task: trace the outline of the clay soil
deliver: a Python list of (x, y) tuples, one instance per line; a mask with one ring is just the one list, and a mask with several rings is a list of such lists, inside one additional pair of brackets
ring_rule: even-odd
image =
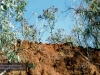
[[(66, 43), (67, 44), (50, 44), (36, 43), (25, 41), (23, 41), (22, 44), (20, 52), (18, 54), (21, 58), (21, 63), (24, 63), (28, 62), (33, 63), (33, 68), (30, 68), (25, 71), (11, 71), (6, 74), (7, 75), (100, 75), (100, 51), (98, 48), (98, 50), (90, 48), (88, 48), (89, 52), (90, 53), (87, 53), (87, 49), (86, 48), (71, 46)], [(17, 50), (19, 45), (19, 44), (17, 45), (15, 50)]]

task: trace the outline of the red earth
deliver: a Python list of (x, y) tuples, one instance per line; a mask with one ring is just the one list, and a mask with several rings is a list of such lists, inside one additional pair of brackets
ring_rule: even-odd
[[(36, 43), (25, 41), (23, 41), (22, 44), (20, 52), (17, 54), (19, 55), (21, 59), (21, 63), (27, 63), (25, 62), (33, 63), (33, 68), (30, 68), (25, 71), (11, 71), (6, 74), (7, 75), (100, 75), (100, 50), (92, 49), (94, 48), (89, 48), (89, 54), (87, 57), (87, 49), (82, 47), (77, 47), (68, 45), (67, 43), (65, 44), (50, 44)], [(19, 41), (15, 49), (18, 50), (19, 44), (20, 46)]]

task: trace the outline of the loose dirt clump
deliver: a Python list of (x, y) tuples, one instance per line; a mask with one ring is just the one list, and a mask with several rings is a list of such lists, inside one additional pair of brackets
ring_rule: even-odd
[(89, 52), (89, 56), (88, 58), (86, 51), (88, 51), (84, 48), (80, 47), (74, 47), (76, 46), (71, 47), (70, 45), (62, 44), (50, 44), (36, 43), (25, 41), (23, 41), (22, 44), (21, 49), (22, 49), (18, 54), (20, 55), (21, 59), (21, 63), (25, 63), (28, 62), (33, 63), (33, 68), (26, 69), (28, 70), (26, 71), (11, 71), (7, 74), (10, 75), (100, 75), (100, 51), (95, 51), (95, 49), (91, 49)]

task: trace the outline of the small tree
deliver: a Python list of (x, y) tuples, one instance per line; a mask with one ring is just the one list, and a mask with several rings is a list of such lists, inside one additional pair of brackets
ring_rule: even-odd
[(39, 15), (38, 18), (43, 19), (45, 19), (47, 22), (48, 26), (50, 30), (51, 37), (52, 41), (54, 39), (53, 36), (53, 31), (55, 24), (57, 20), (56, 19), (56, 14), (58, 10), (58, 8), (56, 8), (53, 6), (45, 10), (43, 10), (43, 15)]
[(53, 32), (53, 37), (49, 36), (51, 37), (48, 37), (46, 41), (50, 42), (48, 43), (54, 43), (52, 44), (57, 43), (61, 44), (63, 39), (64, 39), (65, 34), (62, 33), (64, 33), (64, 29), (58, 28), (60, 29), (56, 29), (58, 30), (54, 33)]
[(25, 0), (1, 0), (0, 3), (0, 51), (1, 49), (3, 53), (6, 53), (11, 64), (11, 62), (19, 62), (18, 57), (14, 51), (13, 52), (12, 44), (15, 44), (17, 40), (17, 37), (18, 33), (15, 29), (14, 31), (14, 26), (16, 26), (12, 23), (15, 22), (21, 22), (22, 21), (25, 8), (26, 4), (27, 4)]
[(78, 36), (76, 37), (77, 39), (79, 44), (85, 47), (91, 46), (92, 47), (96, 48), (100, 48), (100, 40), (99, 42), (100, 38), (100, 32), (99, 34), (100, 30), (100, 19), (99, 21), (100, 17), (99, 19), (100, 15), (100, 1), (98, 0), (81, 0), (80, 6), (79, 4), (77, 8), (72, 8), (74, 7), (69, 8), (67, 11), (70, 9), (73, 9), (75, 11), (75, 15), (76, 27), (73, 29), (74, 33), (73, 31), (74, 35)]
[(29, 25), (27, 20), (24, 18), (22, 22), (22, 31), (21, 29), (23, 40), (27, 40), (32, 42), (36, 41), (35, 37), (36, 39), (36, 35), (37, 31), (35, 27), (34, 29), (34, 25)]

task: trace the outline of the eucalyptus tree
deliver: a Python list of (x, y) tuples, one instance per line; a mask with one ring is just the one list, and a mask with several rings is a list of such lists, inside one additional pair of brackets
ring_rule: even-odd
[(47, 22), (48, 26), (45, 27), (49, 27), (51, 36), (52, 41), (54, 39), (53, 32), (54, 27), (57, 20), (56, 17), (56, 13), (58, 12), (58, 8), (57, 8), (53, 6), (49, 8), (48, 8), (44, 10), (43, 9), (43, 14), (38, 16), (39, 19), (45, 19)]
[(22, 37), (22, 41), (25, 40), (33, 42), (36, 41), (36, 36), (37, 34), (36, 33), (37, 31), (34, 25), (29, 25), (28, 21), (24, 18), (23, 19), (21, 25), (22, 29), (21, 27)]
[[(85, 1), (87, 4), (87, 8), (85, 8), (85, 11), (84, 9), (82, 13), (84, 14), (83, 17), (84, 21), (88, 23), (84, 23), (87, 25), (84, 26), (84, 30), (83, 35), (84, 35), (86, 36), (84, 38), (90, 37), (89, 38), (87, 38), (91, 40), (94, 47), (96, 48), (100, 48), (100, 1), (98, 0), (85, 0)], [(88, 34), (86, 35), (84, 34)]]
[(74, 10), (75, 14), (74, 12), (74, 16), (76, 24), (74, 28), (73, 27), (73, 32), (76, 37), (74, 38), (77, 38), (78, 44), (79, 44), (86, 47), (90, 46), (91, 47), (96, 48), (100, 48), (100, 1), (98, 0), (81, 0), (81, 2), (78, 6), (77, 4), (77, 7), (70, 7), (67, 11), (70, 9)]
[(79, 13), (78, 13), (80, 16), (80, 23), (81, 21), (80, 25), (82, 25), (81, 28), (82, 29), (81, 33), (83, 37), (83, 41), (87, 44), (86, 45), (96, 48), (100, 48), (100, 19), (99, 21), (100, 17), (100, 1), (98, 0), (84, 0), (84, 4), (85, 3), (82, 9), (81, 8)]
[(14, 51), (13, 50), (13, 46), (11, 46), (17, 42), (17, 38), (18, 34), (17, 30), (15, 30), (15, 24), (13, 23), (18, 22), (20, 23), (23, 19), (23, 15), (25, 10), (25, 7), (27, 3), (25, 0), (0, 0), (0, 51), (1, 49), (3, 53), (7, 54), (8, 60), (11, 62), (9, 63), (16, 62), (20, 62), (18, 59), (18, 57)]
[(62, 42), (65, 37), (64, 31), (65, 33), (64, 29), (60, 28), (58, 30), (57, 28), (57, 32), (56, 30), (53, 34), (53, 40), (50, 35), (46, 40), (47, 41), (50, 43), (56, 43), (60, 44), (65, 42)]

